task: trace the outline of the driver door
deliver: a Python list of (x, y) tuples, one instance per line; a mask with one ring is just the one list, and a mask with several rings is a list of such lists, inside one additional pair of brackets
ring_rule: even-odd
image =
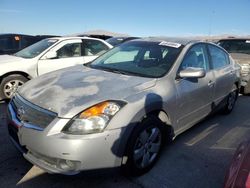
[(177, 125), (179, 130), (181, 131), (190, 127), (196, 123), (211, 112), (211, 105), (213, 100), (214, 94), (214, 76), (212, 71), (210, 71), (210, 67), (207, 52), (206, 46), (203, 44), (197, 44), (192, 47), (189, 50), (185, 55), (179, 70), (183, 70), (189, 67), (202, 68), (206, 71), (205, 77), (201, 78), (181, 78), (176, 80), (177, 100), (178, 111), (177, 118)]

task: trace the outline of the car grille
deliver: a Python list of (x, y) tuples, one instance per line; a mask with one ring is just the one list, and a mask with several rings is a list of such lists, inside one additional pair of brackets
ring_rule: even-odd
[(39, 128), (37, 129), (42, 130), (44, 129), (54, 120), (57, 115), (56, 113), (46, 110), (31, 103), (27, 101), (20, 96), (19, 95), (15, 95), (11, 101), (11, 105), (15, 114), (17, 119), (25, 124), (31, 125), (34, 128)]

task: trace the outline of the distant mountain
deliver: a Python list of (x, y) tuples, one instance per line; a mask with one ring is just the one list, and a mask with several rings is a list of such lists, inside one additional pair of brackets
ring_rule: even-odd
[[(178, 38), (185, 38), (199, 40), (204, 40), (213, 41), (224, 38), (234, 38), (232, 37), (239, 38), (237, 37), (244, 38), (250, 38), (250, 35), (235, 35), (227, 34), (223, 34), (221, 35), (217, 35), (207, 36), (208, 35), (201, 36), (203, 35), (197, 36), (178, 36)], [(132, 35), (130, 35), (125, 33), (121, 33), (115, 32), (99, 29), (95, 30), (86, 31), (81, 33), (77, 33), (67, 36), (71, 36), (88, 35), (102, 35), (116, 37), (123, 37), (121, 36), (128, 37)], [(148, 36), (151, 37), (161, 37), (159, 36)], [(170, 37), (170, 36), (164, 36), (165, 37)], [(175, 36), (171, 36), (172, 39), (172, 37), (175, 38), (173, 37)]]
[(85, 35), (103, 35), (115, 37), (119, 37), (123, 36), (125, 37), (130, 36), (130, 35), (122, 33), (113, 32), (104, 30), (89, 30), (91, 31), (87, 31), (82, 33), (78, 33), (70, 35), (70, 36)]
[(234, 38), (250, 38), (250, 35), (236, 35), (222, 34), (224, 35), (220, 35), (206, 36), (207, 35), (201, 36), (202, 35), (198, 36), (180, 36), (176, 37), (170, 36), (172, 37), (166, 36), (150, 36), (153, 37), (159, 38), (157, 37), (164, 38), (170, 38), (175, 39), (175, 38), (179, 39), (180, 38), (185, 39), (198, 40), (207, 41), (214, 42), (220, 40), (218, 39)]

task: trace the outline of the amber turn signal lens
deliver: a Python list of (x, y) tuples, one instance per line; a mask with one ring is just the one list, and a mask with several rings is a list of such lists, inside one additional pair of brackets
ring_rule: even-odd
[(20, 39), (20, 37), (18, 36), (16, 36), (14, 37), (16, 41), (19, 41)]
[(103, 113), (105, 108), (107, 107), (109, 103), (107, 102), (103, 102), (101, 103), (96, 105), (86, 110), (80, 114), (79, 118), (89, 118), (87, 117), (98, 115)]

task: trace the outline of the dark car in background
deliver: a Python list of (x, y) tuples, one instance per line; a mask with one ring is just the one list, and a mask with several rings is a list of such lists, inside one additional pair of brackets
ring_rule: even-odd
[(106, 40), (106, 42), (107, 42), (113, 46), (116, 46), (125, 42), (128, 41), (136, 39), (139, 39), (139, 37), (113, 37)]
[(217, 44), (224, 48), (224, 49), (228, 51), (233, 58), (241, 67), (241, 73), (242, 77), (241, 86), (241, 93), (244, 94), (250, 94), (250, 38), (229, 38), (225, 39), (222, 39), (217, 42)]
[(37, 36), (18, 34), (0, 34), (0, 55), (7, 54), (13, 54), (21, 50), (26, 47), (31, 45), (43, 39), (51, 37), (55, 37), (51, 35), (35, 35)]

